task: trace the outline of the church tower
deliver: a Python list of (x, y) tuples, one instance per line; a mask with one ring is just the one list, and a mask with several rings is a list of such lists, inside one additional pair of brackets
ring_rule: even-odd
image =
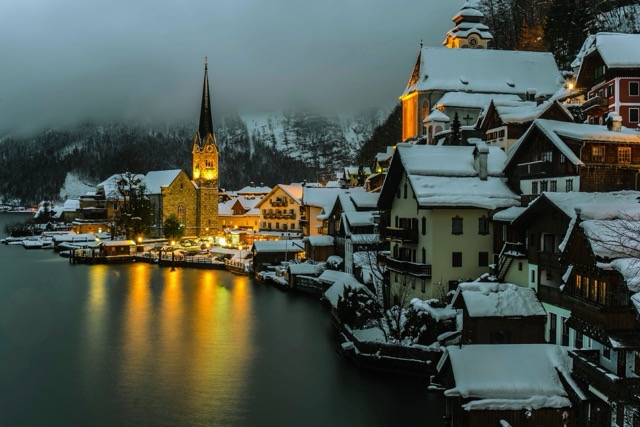
[(452, 19), (455, 25), (454, 28), (449, 31), (443, 44), (449, 48), (469, 48), (484, 49), (488, 48), (488, 44), (493, 38), (492, 34), (488, 31), (490, 29), (484, 24), (480, 22), (485, 15), (477, 8), (477, 4), (473, 1), (467, 1), (456, 15)]
[(205, 58), (204, 78), (199, 127), (194, 137), (192, 152), (192, 177), (196, 190), (196, 235), (211, 235), (218, 231), (218, 196), (219, 192), (218, 179), (218, 150), (213, 127), (208, 76), (208, 64)]

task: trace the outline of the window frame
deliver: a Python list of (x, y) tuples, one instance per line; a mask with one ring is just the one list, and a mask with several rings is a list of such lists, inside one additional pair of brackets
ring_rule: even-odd
[[(640, 123), (640, 109), (638, 108), (629, 108), (629, 109), (628, 115), (629, 123)], [(636, 113), (635, 114), (635, 121), (632, 117), (632, 112)]]
[(478, 218), (478, 234), (483, 235), (488, 235), (490, 232), (490, 228), (489, 219), (486, 215), (482, 215), (484, 216)]
[(451, 230), (451, 234), (456, 235), (462, 235), (463, 233), (463, 218), (458, 215), (454, 216), (456, 217), (452, 217)]
[[(630, 81), (629, 84), (628, 88), (629, 92), (629, 96), (640, 96), (640, 82), (636, 81)], [(634, 85), (635, 87), (635, 93), (633, 93), (632, 88)]]
[(462, 267), (462, 252), (452, 252), (452, 267)]
[(631, 164), (631, 147), (626, 146), (622, 146), (617, 148), (617, 155), (618, 163), (623, 164)]

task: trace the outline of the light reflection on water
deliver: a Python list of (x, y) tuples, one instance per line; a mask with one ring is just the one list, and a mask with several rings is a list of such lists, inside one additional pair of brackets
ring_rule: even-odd
[(336, 354), (337, 343), (327, 310), (316, 299), (285, 293), (245, 277), (217, 271), (179, 269), (175, 271), (148, 264), (76, 266), (52, 253), (0, 245), (0, 426), (104, 426), (299, 426), (342, 426), (442, 425), (442, 398), (426, 393), (426, 382), (382, 375), (361, 370)]
[[(253, 357), (251, 342), (252, 333), (251, 294), (248, 290), (249, 281), (247, 277), (234, 277), (230, 285), (220, 280), (221, 272), (160, 269), (156, 266), (141, 263), (122, 269), (106, 266), (91, 266), (87, 271), (89, 282), (87, 304), (85, 371), (95, 373), (95, 362), (104, 363), (104, 355), (116, 349), (117, 356), (108, 361), (108, 371), (101, 374), (111, 376), (117, 383), (118, 395), (116, 399), (134, 414), (139, 407), (160, 414), (174, 407), (171, 399), (180, 399), (184, 414), (205, 424), (220, 415), (237, 421), (243, 410), (239, 405), (235, 414), (229, 409), (246, 393), (248, 368), (247, 364)], [(109, 328), (117, 325), (118, 349), (111, 348)], [(91, 391), (98, 377), (85, 376), (84, 390)], [(109, 310), (108, 306), (116, 295), (122, 302), (122, 310)], [(112, 288), (108, 296), (105, 287), (110, 274), (110, 287), (118, 286), (117, 293)], [(177, 414), (166, 414), (172, 418)]]

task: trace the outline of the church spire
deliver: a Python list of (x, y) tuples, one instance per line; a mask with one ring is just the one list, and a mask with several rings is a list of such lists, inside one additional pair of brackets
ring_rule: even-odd
[(208, 78), (208, 62), (205, 56), (205, 69), (204, 78), (202, 99), (200, 116), (199, 127), (199, 137), (202, 144), (207, 139), (209, 134), (213, 134), (212, 113), (211, 111), (210, 96)]

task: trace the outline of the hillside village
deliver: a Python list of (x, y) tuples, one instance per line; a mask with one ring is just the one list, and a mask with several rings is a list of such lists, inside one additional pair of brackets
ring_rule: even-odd
[[(218, 184), (218, 150), (213, 124), (206, 62), (199, 125), (192, 144), (192, 171), (174, 170), (114, 174), (78, 200), (69, 200), (56, 212), (82, 234), (104, 233), (128, 215), (120, 230), (127, 239), (167, 239), (239, 249), (237, 260), (253, 275), (283, 287), (323, 293), (332, 306), (332, 315), (343, 339), (342, 350), (359, 363), (398, 371), (418, 369), (431, 375), (431, 388), (443, 391), (447, 401), (447, 419), (451, 426), (640, 426), (640, 286), (638, 237), (640, 230), (640, 34), (600, 33), (588, 37), (573, 65), (574, 77), (564, 78), (550, 53), (490, 49), (493, 36), (480, 11), (467, 2), (455, 17), (442, 47), (421, 46), (405, 90), (399, 96), (402, 103), (402, 138), (374, 157), (369, 168), (344, 167), (316, 182), (282, 183), (272, 188), (254, 182), (237, 191), (222, 191)], [(171, 221), (179, 222), (178, 232), (167, 233)], [(403, 365), (402, 359), (426, 362)], [(380, 309), (356, 308), (375, 303)]]

